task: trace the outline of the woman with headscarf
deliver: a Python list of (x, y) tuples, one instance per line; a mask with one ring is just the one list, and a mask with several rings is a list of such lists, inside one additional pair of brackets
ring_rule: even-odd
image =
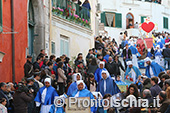
[(56, 93), (55, 87), (54, 89), (51, 85), (51, 78), (46, 78), (44, 81), (45, 84), (46, 85), (39, 89), (39, 91), (37, 93), (37, 94), (34, 100), (36, 103), (36, 107), (40, 107), (41, 104), (41, 108), (40, 112), (43, 113), (47, 113), (49, 112), (51, 107), (54, 103), (55, 96), (58, 96), (57, 91)]
[[(82, 80), (82, 77), (80, 73), (75, 73), (73, 76), (73, 84), (72, 82), (68, 89), (67, 94), (69, 97), (76, 89), (77, 91), (77, 83), (75, 83), (79, 80)], [(87, 90), (87, 87), (86, 88)]]
[(114, 95), (121, 92), (120, 91), (120, 90), (112, 78), (111, 79), (109, 73), (105, 70), (104, 70), (101, 72), (102, 76), (102, 77), (98, 84), (97, 88), (97, 92), (98, 90), (102, 95), (103, 97), (105, 94), (109, 94)]
[[(84, 84), (83, 80), (80, 80), (76, 82), (77, 86), (77, 90), (76, 90), (72, 93), (70, 97), (77, 97), (75, 98), (80, 97), (90, 97), (90, 99), (94, 99), (94, 97), (92, 93), (87, 89), (85, 87), (85, 82)], [(91, 112), (95, 111), (94, 110), (94, 107), (91, 107)]]
[[(94, 75), (95, 75), (95, 80), (98, 82), (101, 80), (102, 76), (101, 72), (104, 70), (108, 72), (106, 73), (109, 73), (105, 67), (104, 69), (105, 65), (105, 62), (101, 61), (100, 60), (99, 67), (96, 71)], [(109, 76), (110, 76), (110, 75), (109, 74)]]

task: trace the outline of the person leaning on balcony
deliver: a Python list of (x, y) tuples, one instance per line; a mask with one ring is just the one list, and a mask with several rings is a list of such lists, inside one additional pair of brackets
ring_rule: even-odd
[(89, 10), (91, 10), (91, 8), (90, 4), (88, 0), (84, 0), (86, 1), (81, 5), (84, 7), (88, 9), (88, 16), (90, 19), (90, 14)]

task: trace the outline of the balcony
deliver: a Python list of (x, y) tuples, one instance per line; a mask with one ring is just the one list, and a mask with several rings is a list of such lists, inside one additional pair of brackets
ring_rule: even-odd
[(67, 20), (75, 23), (76, 24), (81, 25), (79, 26), (83, 26), (89, 29), (90, 29), (90, 10), (85, 7), (81, 6), (78, 4), (72, 2), (68, 0), (52, 0), (52, 7), (53, 5), (52, 11), (53, 15), (55, 15)]

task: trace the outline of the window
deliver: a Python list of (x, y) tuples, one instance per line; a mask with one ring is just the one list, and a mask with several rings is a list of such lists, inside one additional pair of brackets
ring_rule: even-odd
[(55, 42), (51, 42), (51, 50), (52, 54), (55, 54)]
[(63, 36), (61, 36), (60, 43), (60, 55), (67, 54), (65, 55), (69, 56), (69, 41), (67, 37)]
[(168, 18), (167, 17), (163, 17), (163, 28), (168, 29)]
[(122, 26), (122, 15), (119, 13), (108, 12), (105, 12), (101, 13), (101, 23), (104, 23), (105, 26), (114, 27), (116, 27), (121, 28)]
[(2, 28), (2, 0), (0, 0), (0, 31), (1, 33), (3, 29)]
[(141, 16), (141, 23), (144, 23), (144, 19), (148, 17), (144, 16)]

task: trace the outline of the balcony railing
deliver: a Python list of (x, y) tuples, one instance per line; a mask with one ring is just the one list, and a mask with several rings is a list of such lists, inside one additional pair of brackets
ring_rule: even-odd
[(56, 15), (62, 18), (66, 19), (70, 21), (75, 22), (75, 23), (90, 29), (90, 10), (85, 7), (81, 6), (78, 4), (72, 2), (68, 0), (52, 0), (52, 4), (53, 8), (52, 9), (53, 15)]

